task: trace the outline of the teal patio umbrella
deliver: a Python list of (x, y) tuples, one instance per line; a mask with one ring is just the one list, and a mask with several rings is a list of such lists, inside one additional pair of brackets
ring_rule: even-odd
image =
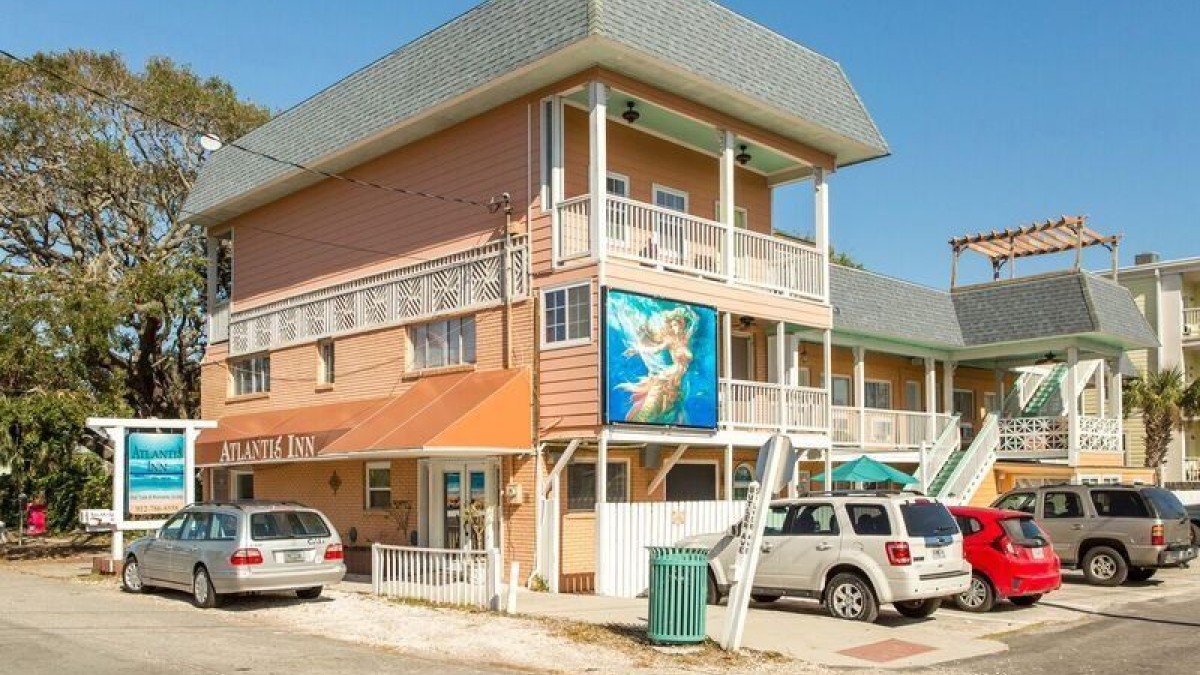
[[(880, 483), (889, 482), (901, 485), (908, 485), (918, 483), (918, 479), (914, 477), (864, 455), (856, 459), (839, 466), (832, 471), (832, 478), (834, 482), (866, 483)], [(824, 474), (813, 477), (813, 482), (820, 482), (824, 480)]]

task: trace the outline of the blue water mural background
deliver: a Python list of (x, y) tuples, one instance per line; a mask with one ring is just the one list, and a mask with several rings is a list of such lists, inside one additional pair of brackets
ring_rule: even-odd
[[(690, 344), (693, 359), (684, 376), (682, 387), (683, 402), (681, 415), (659, 424), (708, 428), (716, 428), (718, 421), (718, 404), (717, 355), (718, 343), (716, 313), (712, 307), (641, 295), (609, 288), (606, 295), (605, 320), (605, 423), (625, 423), (632, 406), (632, 396), (620, 386), (636, 383), (646, 376), (655, 365), (653, 357), (650, 363), (639, 354), (625, 355), (626, 350), (636, 342), (638, 326), (659, 322), (664, 314), (680, 307), (690, 308), (698, 319)], [(670, 364), (670, 358), (665, 350), (654, 355), (665, 364)]]
[(126, 485), (127, 505), (142, 500), (176, 499), (182, 504), (185, 498), (185, 438), (180, 434), (156, 433), (130, 433), (126, 440)]

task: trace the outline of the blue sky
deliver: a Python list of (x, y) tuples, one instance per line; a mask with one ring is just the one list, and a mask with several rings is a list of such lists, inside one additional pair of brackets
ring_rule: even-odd
[[(1200, 255), (1200, 131), (1200, 48), (1194, 36), (1200, 21), (1200, 3), (1190, 1), (1138, 3), (1091, 0), (984, 2), (725, 0), (727, 6), (842, 63), (891, 146), (893, 156), (840, 171), (831, 182), (833, 241), (874, 270), (937, 286), (948, 283), (948, 238), (957, 234), (1019, 225), (1059, 214), (1087, 213), (1096, 229), (1123, 234), (1122, 261), (1129, 264), (1135, 251), (1155, 250), (1170, 258)], [(199, 74), (224, 76), (246, 97), (275, 108), (287, 108), (343, 76), (471, 7), (472, 0), (429, 2), (235, 2), (226, 0), (198, 3), (0, 0), (0, 47), (20, 54), (77, 47), (119, 51), (135, 64), (160, 53), (191, 65)], [(793, 189), (777, 200), (776, 225), (808, 230), (812, 207)], [(965, 264), (968, 278), (984, 279), (986, 263), (978, 259)], [(1106, 253), (1093, 252), (1088, 259), (1093, 268), (1106, 265)]]

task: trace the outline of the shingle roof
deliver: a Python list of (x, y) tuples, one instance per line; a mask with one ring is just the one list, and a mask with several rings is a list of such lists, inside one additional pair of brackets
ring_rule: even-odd
[(960, 288), (947, 292), (860, 270), (832, 265), (830, 284), (831, 303), (834, 309), (834, 330), (951, 350), (1045, 338), (1087, 334), (1102, 337), (1133, 347), (1157, 346), (1156, 337), (1125, 287), (1088, 273), (1054, 274)]
[[(590, 37), (636, 50), (761, 102), (764, 106), (805, 120), (831, 136), (843, 138), (863, 148), (863, 159), (887, 154), (886, 143), (838, 64), (708, 0), (490, 0), (341, 80), (240, 139), (242, 145), (309, 166), (351, 146), (377, 137), (399, 124)], [(188, 213), (202, 214), (294, 174), (295, 169), (230, 148), (214, 153), (203, 168), (184, 207)], [(515, 87), (504, 93), (513, 99), (524, 93)]]

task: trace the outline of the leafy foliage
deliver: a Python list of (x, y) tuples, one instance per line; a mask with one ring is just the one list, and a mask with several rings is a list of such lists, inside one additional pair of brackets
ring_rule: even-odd
[[(163, 121), (158, 116), (226, 138), (237, 137), (268, 119), (267, 110), (238, 99), (229, 84), (217, 78), (204, 79), (165, 58), (150, 59), (140, 73), (129, 69), (118, 55), (83, 51), (32, 56), (37, 69), (6, 60), (0, 61), (0, 466), (11, 465), (13, 489), (45, 489), (54, 525), (71, 523), (80, 494), (103, 464), (78, 458), (78, 450), (102, 451), (95, 439), (84, 434), (83, 421), (89, 415), (192, 417), (198, 405), (199, 363), (204, 347), (204, 237), (201, 229), (187, 222), (181, 206), (207, 153), (197, 137)], [(147, 116), (95, 96), (48, 74), (47, 70), (134, 104), (151, 115)]]
[(1183, 373), (1178, 367), (1148, 372), (1140, 377), (1131, 379), (1126, 382), (1123, 394), (1125, 409), (1142, 414), (1145, 436), (1145, 466), (1160, 471), (1165, 461), (1174, 430), (1182, 428), (1184, 417), (1200, 415), (1200, 379), (1187, 384)]

